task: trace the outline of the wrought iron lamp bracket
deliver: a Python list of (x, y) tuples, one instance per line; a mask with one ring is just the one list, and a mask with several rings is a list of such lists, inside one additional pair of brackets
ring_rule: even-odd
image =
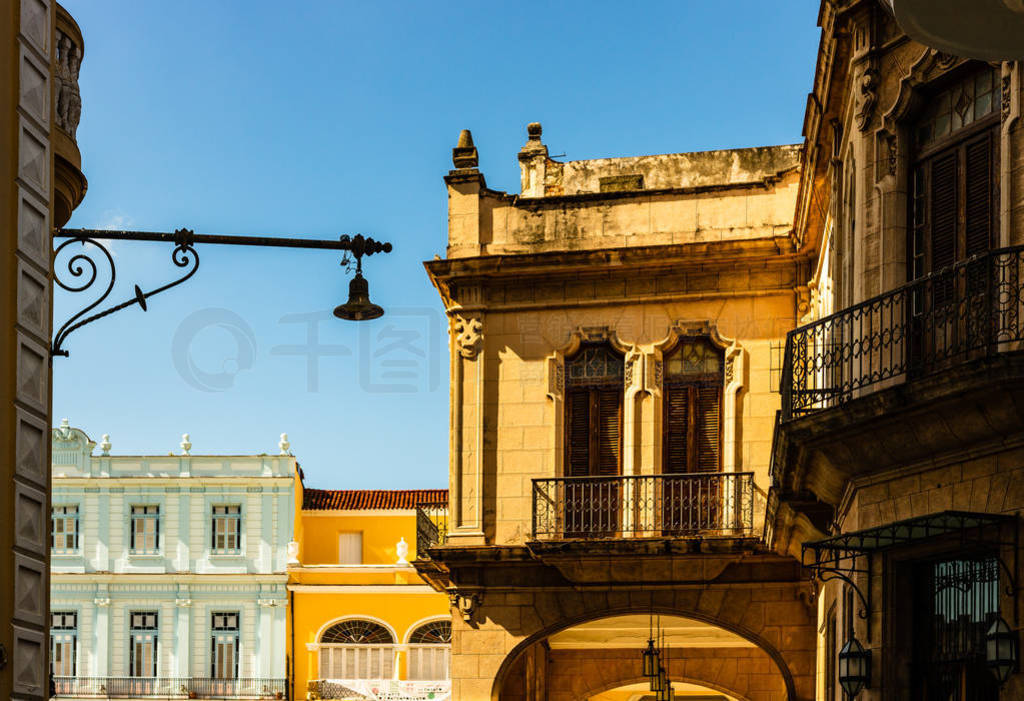
[[(193, 230), (182, 228), (172, 233), (86, 229), (62, 229), (54, 231), (54, 237), (67, 239), (54, 249), (54, 280), (60, 288), (73, 293), (86, 292), (95, 286), (100, 276), (100, 265), (104, 264), (110, 269), (110, 278), (99, 297), (70, 317), (57, 331), (51, 343), (50, 356), (68, 356), (69, 352), (64, 347), (65, 341), (72, 332), (86, 325), (136, 304), (145, 312), (149, 298), (183, 283), (197, 272), (200, 258), (194, 246), (199, 243), (338, 250), (350, 253), (355, 257), (357, 271), (361, 272), (362, 256), (392, 252), (392, 243), (378, 241), (358, 234), (354, 236), (344, 235), (336, 240), (195, 234)], [(175, 244), (170, 256), (174, 265), (185, 270), (179, 278), (146, 292), (138, 285), (134, 285), (134, 293), (128, 299), (90, 314), (107, 300), (115, 285), (117, 272), (114, 259), (107, 247), (100, 242), (114, 240), (166, 242)], [(63, 280), (57, 269), (57, 258), (74, 243), (94, 247), (74, 254), (68, 259)]]
[[(802, 553), (804, 566), (811, 570), (812, 583), (816, 580), (823, 583), (834, 580), (839, 580), (847, 584), (857, 596), (861, 605), (856, 614), (866, 625), (866, 643), (871, 641), (871, 623), (872, 601), (871, 591), (872, 569), (871, 552), (846, 551), (840, 552), (832, 551), (828, 552), (810, 545), (804, 545)], [(861, 587), (855, 579), (858, 574), (867, 575), (867, 587)], [(806, 556), (808, 550), (814, 551), (814, 561), (808, 564)]]

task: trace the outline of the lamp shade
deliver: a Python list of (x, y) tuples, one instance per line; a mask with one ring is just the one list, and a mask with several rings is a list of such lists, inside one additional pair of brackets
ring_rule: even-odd
[(862, 646), (856, 638), (854, 636), (844, 644), (838, 655), (838, 672), (839, 682), (844, 691), (852, 698), (856, 696), (860, 691), (869, 685), (870, 679), (870, 667), (871, 653)]
[(647, 647), (642, 653), (642, 673), (644, 677), (652, 678), (657, 675), (660, 664), (660, 656), (659, 651), (655, 648), (653, 639), (649, 639)]
[(986, 664), (1000, 684), (1004, 683), (1015, 669), (1017, 664), (1017, 636), (1004, 619), (1000, 617), (995, 620), (986, 633)]
[(333, 312), (335, 316), (342, 319), (358, 321), (375, 319), (381, 317), (384, 312), (382, 308), (370, 301), (368, 291), (368, 283), (358, 270), (350, 283), (349, 299), (346, 303), (336, 307)]

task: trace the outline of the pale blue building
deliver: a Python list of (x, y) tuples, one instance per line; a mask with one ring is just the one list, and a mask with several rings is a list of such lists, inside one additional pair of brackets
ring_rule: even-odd
[(70, 697), (100, 696), (279, 697), (286, 695), (286, 568), (295, 514), (296, 462), (283, 435), (279, 455), (193, 456), (187, 435), (182, 438), (180, 455), (110, 455), (110, 439), (105, 435), (99, 446), (80, 430), (65, 422), (52, 432), (51, 655), (55, 694)]

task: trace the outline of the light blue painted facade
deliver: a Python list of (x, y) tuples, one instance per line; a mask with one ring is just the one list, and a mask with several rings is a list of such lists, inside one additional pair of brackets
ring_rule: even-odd
[[(238, 613), (237, 678), (286, 678), (286, 549), (292, 539), (296, 461), (283, 441), (281, 455), (219, 456), (177, 455), (155, 456), (110, 456), (106, 440), (100, 449), (82, 431), (64, 425), (52, 430), (52, 506), (59, 512), (77, 509), (77, 537), (69, 548), (67, 539), (51, 552), (51, 611), (76, 613), (75, 677), (129, 677), (130, 613), (157, 611), (156, 677), (209, 678), (213, 674), (212, 621), (213, 613)], [(132, 507), (159, 507), (155, 552), (142, 553), (145, 537), (140, 534), (132, 550)], [(230, 520), (223, 522), (232, 550), (214, 548), (214, 507), (238, 511), (238, 527)]]

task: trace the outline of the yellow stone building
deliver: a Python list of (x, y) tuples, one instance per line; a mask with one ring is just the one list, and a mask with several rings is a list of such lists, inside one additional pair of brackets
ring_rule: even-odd
[(301, 473), (297, 475), (294, 538), (289, 551), (289, 585), (288, 655), (295, 698), (444, 700), (450, 697), (449, 666), (451, 629), (448, 597), (431, 589), (409, 563), (417, 557), (417, 528), (436, 534), (446, 512), (447, 490), (324, 490), (303, 488)]

